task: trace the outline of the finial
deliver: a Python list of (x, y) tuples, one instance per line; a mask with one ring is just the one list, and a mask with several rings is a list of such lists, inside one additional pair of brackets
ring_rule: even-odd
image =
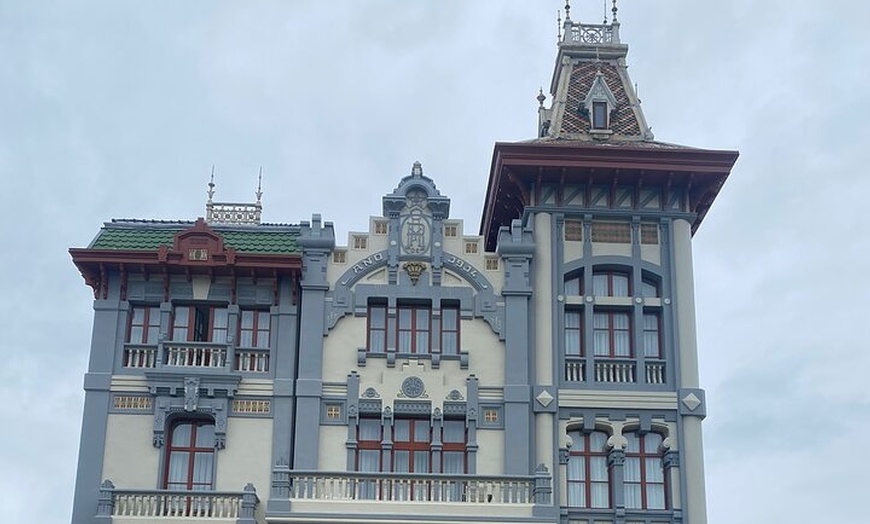
[(565, 3), (565, 8), (566, 16), (565, 20), (568, 21), (570, 20), (570, 11), (571, 7), (570, 4), (570, 0), (566, 0)]
[(208, 186), (209, 188), (207, 192), (209, 201), (211, 201), (215, 192), (214, 190), (215, 186), (214, 179), (215, 166), (213, 165), (212, 164), (210, 179), (210, 183), (209, 181)]
[(611, 12), (612, 10), (612, 23), (618, 23), (617, 12), (618, 12), (617, 1), (618, 0), (612, 0), (613, 6)]
[(557, 10), (557, 43), (560, 43), (562, 40), (562, 29), (561, 10)]
[(603, 10), (604, 14), (603, 25), (607, 25), (607, 0), (603, 0)]
[(263, 195), (262, 188), (262, 176), (263, 170), (262, 166), (260, 166), (258, 176), (258, 185), (257, 190), (255, 194), (257, 198), (257, 203), (260, 203), (262, 195)]
[(422, 167), (420, 162), (419, 161), (415, 161), (413, 165), (411, 174), (415, 177), (421, 177), (423, 173)]
[(539, 93), (537, 97), (536, 97), (539, 103), (539, 108), (543, 108), (544, 101), (546, 100), (546, 96), (543, 93), (542, 88), (539, 88)]

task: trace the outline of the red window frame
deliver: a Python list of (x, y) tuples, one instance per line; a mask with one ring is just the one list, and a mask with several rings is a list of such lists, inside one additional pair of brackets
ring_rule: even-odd
[[(417, 473), (430, 473), (432, 469), (432, 455), (431, 451), (432, 429), (428, 419), (396, 418), (393, 423), (393, 446), (391, 468), (393, 472), (397, 472), (396, 466), (400, 463), (399, 454), (407, 452), (407, 468), (400, 472)], [(415, 457), (421, 453), (426, 456), (426, 471), (416, 471), (416, 462)], [(398, 427), (400, 425), (408, 424), (408, 434), (407, 439), (400, 439)], [(426, 439), (422, 438), (418, 432), (425, 433)]]
[[(367, 319), (367, 351), (375, 353), (385, 353), (387, 348), (387, 327), (388, 323), (387, 310), (387, 303), (376, 302), (368, 304)], [(374, 342), (376, 339), (375, 334), (380, 334), (380, 342)], [(376, 320), (375, 314), (379, 315)]]
[[(663, 455), (660, 451), (650, 452), (646, 450), (647, 439), (652, 436), (658, 441), (659, 446), (665, 437), (657, 433), (640, 434), (635, 432), (625, 436), (633, 435), (638, 440), (638, 451), (630, 451), (630, 445), (625, 448), (626, 465), (629, 460), (638, 460), (640, 481), (623, 480), (626, 488), (631, 485), (640, 486), (641, 504), (638, 508), (628, 506), (629, 498), (626, 494), (626, 507), (632, 509), (655, 509), (664, 510), (669, 509), (667, 480), (663, 468)], [(660, 486), (663, 502), (663, 507), (649, 507), (648, 487)], [(661, 468), (661, 481), (650, 481), (650, 472), (649, 461), (658, 461)]]
[[(593, 336), (593, 352), (595, 356), (607, 358), (634, 358), (634, 351), (632, 333), (632, 320), (630, 312), (616, 310), (594, 311)], [(627, 333), (628, 345), (628, 355), (623, 355), (617, 354), (616, 347), (617, 333)], [(600, 333), (606, 333), (608, 344), (606, 349), (606, 353), (602, 351), (597, 342)], [(617, 316), (625, 319), (626, 328), (617, 328), (615, 322)], [(607, 318), (607, 323), (606, 327), (599, 327), (596, 321), (600, 318)]]
[[(441, 307), (440, 332), (440, 343), (439, 347), (442, 354), (453, 355), (458, 355), (461, 349), (460, 342), (460, 313), (458, 304), (448, 304)], [(447, 345), (448, 336), (453, 338), (453, 348), (449, 350), (444, 350)], [(448, 317), (449, 315), (452, 319), (453, 327), (449, 327), (450, 323)]]
[[(147, 345), (156, 345), (158, 341), (160, 322), (160, 310), (159, 306), (138, 305), (140, 306), (132, 306), (130, 312), (128, 319), (127, 331), (125, 341), (129, 343)], [(136, 327), (142, 330), (138, 340), (134, 340), (133, 331)], [(136, 312), (141, 310), (143, 313), (141, 324), (136, 322)], [(152, 341), (149, 334), (153, 328), (155, 330)]]
[[(644, 311), (642, 320), (643, 338), (643, 350), (644, 356), (648, 358), (659, 359), (663, 358), (662, 355), (662, 331), (661, 316), (659, 312), (655, 311)], [(648, 338), (647, 335), (655, 333), (655, 339), (656, 344), (654, 353), (650, 351), (650, 348), (647, 343)], [(648, 318), (655, 318), (655, 329), (650, 329), (646, 322)]]
[[(583, 318), (582, 311), (578, 309), (567, 309), (564, 316), (565, 320), (564, 327), (565, 346), (564, 351), (566, 356), (571, 357), (584, 357)], [(576, 346), (571, 342), (572, 338), (577, 341)]]
[[(450, 472), (450, 474), (464, 474), (468, 472), (468, 458), (467, 449), (468, 431), (466, 421), (461, 419), (445, 419), (442, 423), (442, 449), (440, 471), (445, 473), (445, 453), (463, 453), (463, 471), (458, 473), (456, 472)], [(446, 437), (447, 432), (444, 427), (449, 424), (461, 424), (463, 427), (463, 440), (448, 441)]]
[[(163, 488), (173, 490), (213, 490), (214, 472), (214, 447), (213, 443), (206, 445), (201, 442), (197, 443), (198, 436), (204, 431), (206, 427), (211, 427), (209, 433), (214, 434), (214, 421), (209, 419), (182, 419), (174, 421), (171, 425), (168, 436), (165, 456)], [(178, 454), (186, 455), (186, 478), (181, 481), (174, 481), (170, 478), (173, 453)], [(197, 458), (201, 455), (210, 455), (210, 464), (207, 482), (195, 481), (195, 476), (197, 464)], [(176, 442), (176, 436), (181, 427), (190, 427), (190, 433), (185, 442)]]
[[(240, 309), (238, 325), (238, 347), (249, 348), (268, 349), (270, 345), (271, 321), (271, 314), (268, 310), (260, 309)], [(250, 326), (246, 328), (246, 318), (250, 318)], [(246, 344), (245, 342), (246, 334), (250, 339), (250, 343)], [(263, 325), (265, 319), (265, 329)]]
[[(583, 460), (582, 473), (582, 479), (570, 479), (570, 466), (567, 478), (569, 497), (571, 492), (571, 485), (580, 485), (584, 496), (584, 504), (574, 504), (569, 500), (569, 507), (596, 508), (610, 508), (612, 504), (610, 494), (611, 470), (610, 466), (605, 466), (607, 470), (607, 480), (593, 480), (593, 470), (592, 466), (593, 458), (603, 459), (606, 465), (608, 453), (604, 447), (598, 450), (592, 450), (592, 440), (593, 434), (602, 435), (606, 444), (607, 434), (603, 432), (594, 432), (574, 435), (574, 445), (570, 450), (569, 457), (576, 457)], [(603, 506), (593, 506), (593, 485), (605, 485), (607, 494), (607, 504)]]
[[(215, 342), (224, 343), (229, 332), (227, 306), (221, 306), (200, 304), (176, 305), (172, 312), (172, 342)], [(222, 311), (224, 326), (216, 326), (215, 322), (218, 310)], [(179, 311), (187, 309), (187, 322), (179, 324)], [(183, 330), (184, 337), (175, 336)], [(215, 340), (220, 338), (224, 340)]]
[[(432, 334), (432, 317), (430, 304), (404, 304), (398, 306), (397, 310), (396, 327), (396, 340), (397, 352), (403, 354), (429, 354), (431, 350)], [(409, 337), (410, 340), (409, 347), (403, 347), (403, 335)], [(409, 316), (409, 325), (403, 327), (404, 321), (403, 315), (406, 311)], [(425, 334), (425, 342), (421, 344), (420, 338)], [(421, 315), (425, 315), (424, 323), (420, 321)]]

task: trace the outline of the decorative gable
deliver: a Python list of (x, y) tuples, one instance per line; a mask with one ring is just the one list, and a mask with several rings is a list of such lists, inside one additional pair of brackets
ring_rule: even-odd
[(609, 87), (602, 72), (599, 70), (595, 76), (589, 91), (583, 102), (583, 106), (580, 109), (590, 121), (590, 133), (603, 132), (612, 132), (610, 128), (610, 120), (611, 114), (616, 112), (617, 108), (617, 101), (615, 96)]

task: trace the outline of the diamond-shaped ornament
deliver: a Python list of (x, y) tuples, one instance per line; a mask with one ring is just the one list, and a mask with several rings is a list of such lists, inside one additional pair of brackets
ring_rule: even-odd
[(701, 404), (701, 400), (693, 393), (688, 393), (682, 400), (683, 404), (691, 411), (693, 411)]
[(543, 390), (536, 398), (536, 399), (543, 407), (547, 407), (554, 399), (554, 398), (547, 390)]

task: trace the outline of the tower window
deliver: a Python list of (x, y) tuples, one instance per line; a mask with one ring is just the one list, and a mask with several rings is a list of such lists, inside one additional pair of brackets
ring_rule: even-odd
[(607, 114), (607, 103), (603, 101), (594, 101), (592, 104), (592, 129), (608, 129)]

